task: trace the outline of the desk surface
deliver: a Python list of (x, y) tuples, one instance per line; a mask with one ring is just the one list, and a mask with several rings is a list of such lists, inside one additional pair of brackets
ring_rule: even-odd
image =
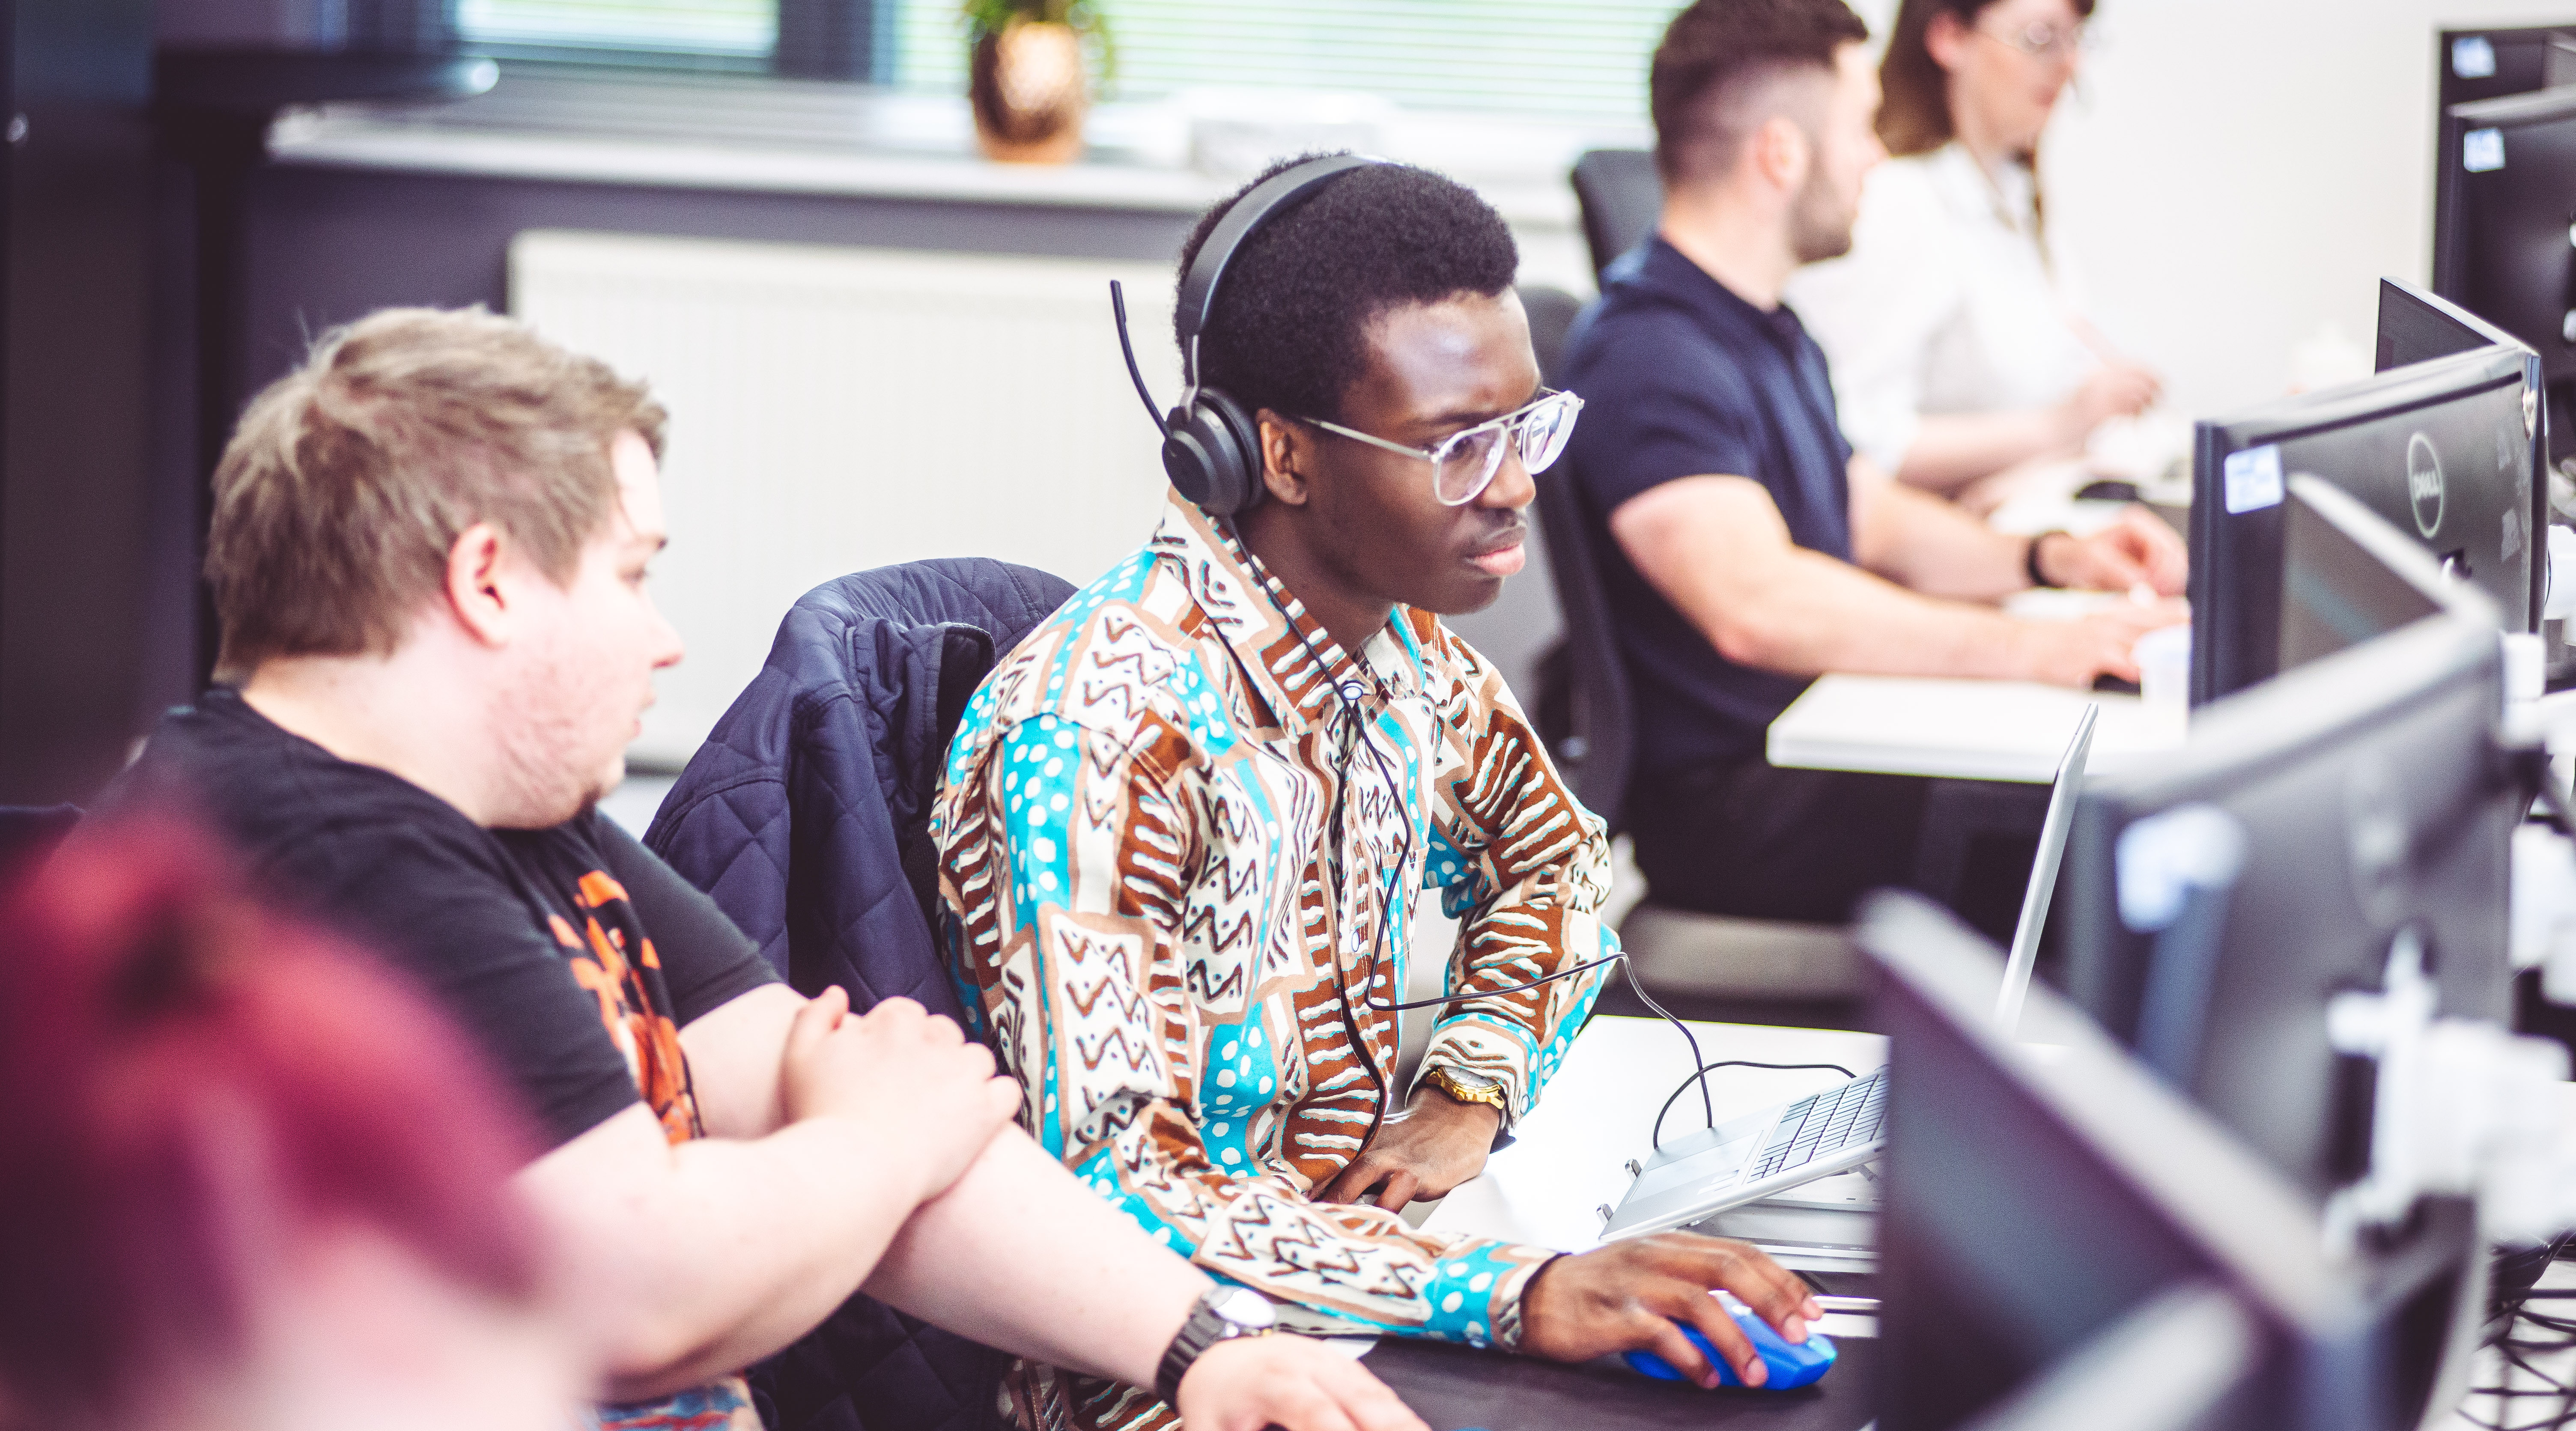
[(1841, 1341), (1836, 1368), (1816, 1385), (1787, 1393), (1715, 1389), (1652, 1381), (1615, 1364), (1564, 1365), (1534, 1358), (1506, 1357), (1462, 1347), (1389, 1338), (1366, 1356), (1365, 1364), (1437, 1431), (1474, 1427), (1495, 1431), (1565, 1431), (1569, 1428), (1659, 1427), (1716, 1425), (1758, 1427), (1766, 1431), (1858, 1431), (1872, 1419), (1875, 1343), (1863, 1340)]
[[(1660, 1019), (1595, 1017), (1575, 1041), (1537, 1106), (1517, 1128), (1515, 1143), (1492, 1156), (1483, 1175), (1456, 1188), (1423, 1222), (1428, 1229), (1479, 1233), (1576, 1252), (1599, 1246), (1603, 1205), (1617, 1205), (1630, 1180), (1623, 1164), (1650, 1156), (1655, 1112), (1692, 1072), (1691, 1055), (1681, 1036)], [(1839, 1063), (1858, 1075), (1885, 1063), (1885, 1038), (1864, 1033), (1691, 1022), (1703, 1061), (1742, 1059), (1773, 1063)], [(1831, 1072), (1728, 1068), (1708, 1075), (1718, 1120), (1801, 1096), (1839, 1078)], [(1666, 1118), (1667, 1138), (1698, 1130), (1706, 1119), (1696, 1096), (1685, 1093)]]
[(2033, 783), (2049, 783), (2084, 705), (2101, 706), (2087, 772), (2107, 772), (2133, 760), (2181, 746), (2186, 725), (2178, 713), (2151, 707), (2137, 696), (2084, 692), (2022, 682), (1832, 674), (1820, 677), (1769, 726), (1765, 753), (1772, 766)]

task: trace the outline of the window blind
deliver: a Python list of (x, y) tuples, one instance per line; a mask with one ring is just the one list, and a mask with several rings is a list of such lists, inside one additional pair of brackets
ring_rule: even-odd
[[(1195, 86), (1358, 91), (1417, 108), (1497, 111), (1572, 118), (1640, 120), (1645, 116), (1647, 61), (1680, 0), (1197, 0), (1100, 0), (1116, 51), (1115, 94), (1145, 100)], [(903, 0), (896, 21), (896, 80), (906, 88), (963, 91), (966, 49), (957, 6), (944, 0)]]
[(468, 44), (686, 53), (722, 56), (767, 57), (777, 42), (778, 0), (458, 0), (454, 19), (459, 37)]

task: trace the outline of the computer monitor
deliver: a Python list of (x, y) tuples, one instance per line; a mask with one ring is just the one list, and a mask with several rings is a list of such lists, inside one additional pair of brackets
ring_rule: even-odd
[(2576, 192), (2576, 85), (2452, 106), (2444, 111), (2436, 163), (2433, 292), (2509, 332), (2541, 356), (2545, 384), (2555, 387), (2576, 377), (2576, 335), (2569, 326), (2576, 290), (2571, 288), (2570, 195)]
[(2570, 82), (2568, 40), (2576, 40), (2576, 15), (2567, 24), (2554, 26), (2441, 30), (2437, 37), (2437, 114), (2459, 104), (2523, 93)]
[(2168, 1424), (2217, 1431), (2288, 1428), (2292, 1431), (2401, 1431), (2463, 1386), (2483, 1307), (2485, 1261), (2473, 1209), (2459, 1201), (2428, 1202), (2408, 1231), (2385, 1248), (2345, 1259), (2328, 1254), (2318, 1211), (2279, 1171), (2137, 1064), (2061, 998), (2033, 988), (2018, 1043), (1996, 1029), (1986, 1006), (2001, 963), (1995, 950), (1935, 905), (1912, 895), (1881, 893), (1865, 903), (1855, 937), (1883, 971), (1875, 1017), (1890, 1038), (1887, 1175), (1881, 1190), (1880, 1423), (1884, 1431), (1951, 1431), (1989, 1416), (2008, 1426), (2132, 1424), (2122, 1419), (2066, 1414), (2029, 1420), (2030, 1409), (2116, 1393), (2120, 1379), (2104, 1367), (2157, 1316), (2217, 1294), (2242, 1322), (2199, 1326), (2199, 1357), (2164, 1369), (2185, 1395)]
[(2194, 613), (2191, 701), (2201, 706), (2278, 673), (2284, 503), (2290, 475), (2312, 473), (2352, 494), (2492, 597), (2504, 630), (2534, 630), (2539, 607), (2537, 542), (2542, 494), (2532, 448), (2537, 410), (2527, 403), (2525, 356), (2517, 349), (2492, 347), (2409, 365), (2330, 389), (2283, 399), (2196, 427), (2190, 594)]
[[(2513, 335), (2453, 303), (2400, 280), (2383, 278), (2380, 283), (2376, 327), (2375, 372), (2379, 372), (2491, 346), (2525, 346)], [(2526, 371), (2535, 390), (2543, 384), (2535, 366)], [(2536, 352), (2527, 362), (2537, 365)]]
[(2243, 1423), (2249, 1409), (2238, 1403), (2260, 1397), (2265, 1367), (2263, 1330), (2237, 1299), (2215, 1285), (2195, 1282), (2165, 1292), (2066, 1353), (1974, 1423), (1975, 1431), (2062, 1431), (2071, 1427), (2117, 1427), (2124, 1431), (2199, 1431)]
[[(2511, 1014), (2507, 881), (2517, 790), (2499, 744), (2503, 658), (2490, 602), (2440, 575), (2411, 543), (2341, 494), (2304, 480), (2289, 495), (2294, 639), (2311, 659), (2268, 683), (2197, 712), (2187, 744), (2165, 760), (2105, 775), (2087, 784), (2068, 857), (2068, 991), (2081, 1008), (2322, 1203), (2368, 1167), (2368, 1082), (2328, 1044), (2326, 1005), (2338, 991), (2381, 989), (2395, 939), (2408, 930), (2427, 948), (2443, 1015), (2506, 1021)], [(2186, 869), (2204, 892), (2200, 906), (2182, 902)]]

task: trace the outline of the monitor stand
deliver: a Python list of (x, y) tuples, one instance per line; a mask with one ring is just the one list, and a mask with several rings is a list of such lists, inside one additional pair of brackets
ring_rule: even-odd
[(1879, 1203), (1878, 1184), (1883, 1174), (1874, 1162), (1807, 1183), (1774, 1197), (1728, 1209), (1694, 1224), (1691, 1230), (1751, 1243), (1783, 1266), (1798, 1271), (1869, 1274), (1877, 1271), (1876, 1226)]

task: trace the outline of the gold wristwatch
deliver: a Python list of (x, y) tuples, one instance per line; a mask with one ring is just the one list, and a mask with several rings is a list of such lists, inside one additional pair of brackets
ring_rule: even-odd
[(1434, 1066), (1424, 1072), (1422, 1081), (1429, 1083), (1451, 1099), (1460, 1103), (1483, 1104), (1493, 1108), (1508, 1121), (1510, 1109), (1500, 1081), (1486, 1075)]

